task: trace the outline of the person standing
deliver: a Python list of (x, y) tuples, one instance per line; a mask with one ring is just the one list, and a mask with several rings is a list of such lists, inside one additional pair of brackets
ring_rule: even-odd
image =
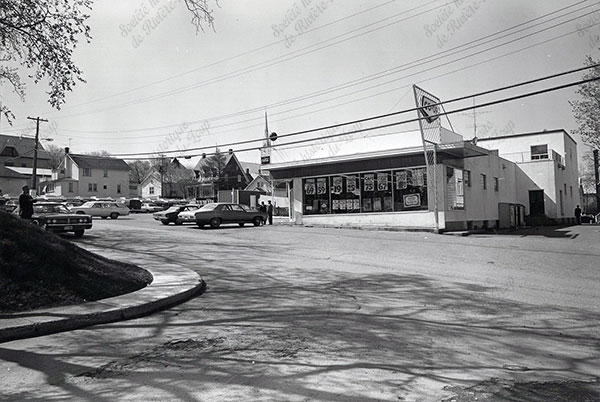
[(29, 192), (29, 187), (26, 185), (22, 187), (23, 192), (19, 198), (19, 210), (20, 208), (19, 214), (22, 219), (31, 219), (33, 212), (33, 205), (35, 201)]
[(579, 205), (577, 205), (574, 211), (575, 216), (577, 225), (581, 224), (581, 209)]
[(273, 206), (270, 200), (269, 199), (267, 209), (268, 219), (269, 225), (272, 225), (273, 221)]

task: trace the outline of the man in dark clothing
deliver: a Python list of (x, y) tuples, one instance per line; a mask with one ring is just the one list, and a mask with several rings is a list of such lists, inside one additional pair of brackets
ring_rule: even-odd
[(576, 224), (581, 224), (581, 209), (579, 205), (577, 205), (574, 212), (576, 220)]
[(273, 221), (273, 206), (270, 200), (268, 202), (267, 211), (268, 215), (268, 219), (269, 225), (272, 225)]
[(262, 212), (266, 213), (267, 212), (267, 208), (263, 201), (259, 206), (259, 211)]
[(19, 214), (22, 219), (31, 219), (33, 212), (33, 205), (34, 201), (32, 196), (29, 193), (29, 188), (27, 185), (22, 188), (23, 192), (19, 198), (19, 207), (20, 209)]

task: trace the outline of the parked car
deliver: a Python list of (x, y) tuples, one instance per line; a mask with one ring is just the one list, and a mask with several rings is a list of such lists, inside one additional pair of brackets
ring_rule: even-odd
[(88, 215), (77, 214), (72, 212), (64, 204), (55, 202), (38, 202), (33, 205), (34, 212), (31, 221), (41, 227), (49, 231), (60, 233), (65, 232), (73, 232), (78, 237), (82, 237), (86, 229), (92, 229), (92, 217)]
[(195, 217), (193, 213), (198, 210), (200, 206), (196, 204), (188, 204), (186, 205), (175, 205), (164, 211), (157, 212), (153, 214), (153, 218), (158, 221), (160, 221), (163, 225), (167, 225), (172, 222), (176, 225), (180, 225), (184, 222), (178, 218), (178, 214), (185, 212), (193, 212), (190, 214), (191, 218), (188, 222), (192, 222), (195, 223)]
[(98, 216), (106, 220), (109, 216), (112, 219), (116, 219), (120, 216), (129, 215), (129, 208), (124, 204), (114, 202), (104, 201), (89, 201), (78, 207), (72, 207), (72, 212), (80, 214), (87, 214), (91, 216)]
[(240, 226), (244, 226), (245, 223), (251, 223), (255, 226), (260, 226), (267, 220), (268, 216), (266, 213), (238, 204), (228, 203), (211, 203), (205, 205), (194, 213), (195, 221), (198, 226), (202, 227), (208, 224), (213, 228), (217, 228), (222, 224), (236, 223)]
[(151, 213), (160, 211), (164, 210), (162, 206), (154, 203), (148, 202), (147, 203), (143, 203), (140, 207), (140, 212), (145, 213)]
[(581, 223), (585, 223), (592, 224), (596, 222), (596, 219), (594, 215), (590, 214), (582, 214), (580, 220), (581, 218)]

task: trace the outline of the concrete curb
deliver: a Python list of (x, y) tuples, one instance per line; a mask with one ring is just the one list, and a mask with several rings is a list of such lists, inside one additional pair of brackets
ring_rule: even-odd
[(144, 288), (134, 292), (111, 298), (77, 305), (59, 307), (50, 309), (0, 315), (0, 343), (85, 328), (93, 325), (102, 324), (141, 317), (188, 300), (204, 292), (206, 288), (206, 284), (198, 274), (184, 267), (173, 265), (168, 265), (154, 270), (146, 269), (153, 275), (154, 279), (152, 283)]

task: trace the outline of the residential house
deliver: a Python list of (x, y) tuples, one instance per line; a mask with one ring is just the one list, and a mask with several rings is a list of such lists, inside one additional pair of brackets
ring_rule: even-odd
[(129, 193), (129, 167), (124, 160), (116, 158), (77, 154), (71, 154), (69, 148), (65, 148), (65, 155), (57, 170), (53, 174), (51, 181), (39, 184), (45, 186), (46, 193), (68, 198), (75, 197), (90, 198), (94, 197), (101, 198), (109, 197), (114, 198), (127, 197)]
[[(4, 135), (0, 135), (0, 189), (3, 194), (16, 196), (20, 194), (24, 185), (31, 185), (34, 160), (35, 139), (30, 137), (24, 137)], [(38, 150), (36, 174), (39, 182), (49, 179), (52, 173), (50, 169), (50, 157), (41, 144), (38, 144)]]
[(243, 190), (252, 182), (253, 178), (251, 171), (255, 171), (257, 175), (259, 166), (257, 163), (240, 162), (235, 154), (231, 150), (226, 154), (222, 154), (217, 164), (216, 157), (210, 157), (202, 158), (197, 164), (194, 169), (197, 179), (195, 184), (188, 187), (189, 194), (196, 199), (231, 200), (232, 190)]
[(167, 198), (186, 198), (191, 197), (185, 192), (189, 185), (195, 182), (195, 174), (193, 170), (187, 168), (175, 158), (161, 165), (152, 168), (143, 179), (141, 185), (141, 194), (142, 198), (152, 199)]

